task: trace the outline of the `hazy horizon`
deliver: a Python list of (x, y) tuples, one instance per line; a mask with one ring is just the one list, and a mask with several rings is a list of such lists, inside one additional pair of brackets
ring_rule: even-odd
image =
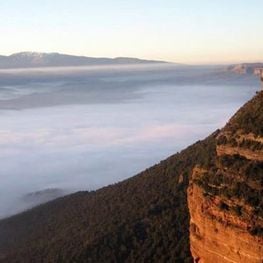
[[(12, 53), (6, 54), (0, 54), (0, 56), (9, 56), (22, 53), (30, 53), (51, 54), (56, 54), (74, 56), (80, 57), (95, 58), (108, 58), (112, 59), (121, 58), (133, 58), (142, 60), (166, 62), (167, 63), (178, 64), (184, 66), (224, 66), (236, 64), (249, 63), (263, 63), (263, 59), (247, 60), (243, 59), (232, 61), (222, 62), (202, 63), (194, 62), (190, 64), (187, 64), (180, 61), (173, 61), (161, 59), (157, 59), (148, 57), (138, 57), (118, 56), (104, 57), (106, 56), (98, 56), (86, 55), (63, 53), (64, 52), (54, 51), (48, 52), (44, 50), (43, 51), (25, 50), (19, 50), (17, 51)], [(81, 67), (83, 66), (78, 66)]]

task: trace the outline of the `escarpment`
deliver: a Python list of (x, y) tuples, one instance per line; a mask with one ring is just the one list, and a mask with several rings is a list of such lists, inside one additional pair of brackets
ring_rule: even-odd
[(221, 131), (217, 136), (216, 141), (216, 157), (208, 164), (204, 166), (197, 165), (193, 170), (192, 175), (188, 189), (188, 204), (190, 215), (190, 242), (191, 252), (195, 262), (202, 263), (207, 263), (211, 262), (218, 263), (230, 262), (237, 263), (247, 262), (254, 263), (262, 263), (263, 259), (263, 211), (262, 207), (263, 203), (262, 197), (263, 189), (263, 94), (262, 92), (240, 109), (237, 113)]

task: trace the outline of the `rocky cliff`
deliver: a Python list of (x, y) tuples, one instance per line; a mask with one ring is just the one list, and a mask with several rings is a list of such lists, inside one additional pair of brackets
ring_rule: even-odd
[(193, 170), (187, 193), (188, 195), (188, 205), (190, 213), (190, 242), (191, 252), (195, 262), (202, 263), (208, 263), (210, 262), (219, 263), (229, 262), (238, 263), (242, 262), (259, 263), (263, 263), (263, 215), (262, 211), (263, 143), (263, 93), (261, 92), (251, 101), (242, 108), (237, 113), (217, 136), (216, 141), (216, 156), (212, 162), (205, 166), (196, 166)]

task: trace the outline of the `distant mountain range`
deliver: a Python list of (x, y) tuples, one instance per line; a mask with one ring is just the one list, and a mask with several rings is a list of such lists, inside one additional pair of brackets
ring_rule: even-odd
[(11, 68), (25, 68), (48, 67), (57, 67), (76, 66), (99, 65), (103, 65), (136, 64), (166, 63), (168, 62), (152, 60), (147, 60), (135, 58), (124, 57), (108, 58), (100, 58), (80, 56), (69, 55), (57, 53), (49, 53), (27, 52), (16, 53), (8, 56), (0, 56), (0, 68), (4, 69)]

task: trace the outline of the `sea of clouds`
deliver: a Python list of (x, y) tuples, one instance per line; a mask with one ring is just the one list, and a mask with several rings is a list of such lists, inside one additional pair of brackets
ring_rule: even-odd
[(220, 68), (204, 67), (155, 66), (141, 67), (114, 67), (67, 69), (45, 69), (0, 71), (0, 217), (4, 217), (21, 211), (30, 207), (33, 203), (27, 203), (23, 197), (29, 193), (46, 189), (63, 189), (66, 193), (82, 190), (92, 190), (127, 178), (154, 164), (194, 142), (205, 137), (218, 128), (222, 127), (234, 112), (246, 101), (253, 96), (258, 88), (258, 80), (252, 76), (240, 76), (227, 72)]

